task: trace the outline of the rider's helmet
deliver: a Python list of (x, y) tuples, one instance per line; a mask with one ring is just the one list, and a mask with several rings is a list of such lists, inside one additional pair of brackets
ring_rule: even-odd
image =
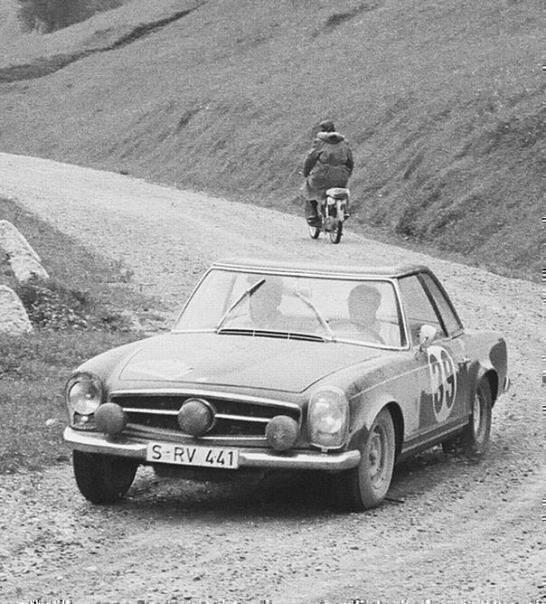
[(335, 128), (334, 123), (332, 120), (326, 119), (328, 120), (324, 120), (319, 123), (320, 130), (323, 132), (335, 132)]

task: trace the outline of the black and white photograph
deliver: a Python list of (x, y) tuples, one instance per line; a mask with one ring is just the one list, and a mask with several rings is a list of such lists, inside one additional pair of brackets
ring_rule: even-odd
[(544, 228), (546, 221), (546, 12), (537, 0), (0, 0), (0, 604), (536, 604), (546, 601), (544, 422), (545, 415)]

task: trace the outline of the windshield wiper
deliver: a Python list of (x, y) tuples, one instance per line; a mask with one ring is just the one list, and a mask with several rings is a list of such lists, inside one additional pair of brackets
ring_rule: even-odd
[(298, 292), (294, 292), (296, 296), (312, 310), (317, 318), (319, 322), (324, 328), (332, 341), (335, 341), (336, 339), (330, 327), (317, 308), (314, 303)]
[(266, 282), (265, 278), (263, 278), (251, 286), (240, 295), (224, 314), (220, 320), (216, 327), (216, 333), (218, 333), (227, 319), (231, 313), (245, 298), (250, 296), (262, 286)]

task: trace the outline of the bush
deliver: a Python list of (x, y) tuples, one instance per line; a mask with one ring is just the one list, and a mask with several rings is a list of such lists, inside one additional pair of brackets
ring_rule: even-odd
[(129, 310), (120, 310), (110, 305), (101, 304), (92, 299), (88, 291), (84, 291), (67, 287), (58, 281), (53, 279), (44, 280), (35, 277), (23, 284), (16, 284), (14, 288), (22, 302), (32, 324), (39, 329), (57, 330), (84, 329), (96, 329), (113, 332), (122, 332), (141, 331), (142, 327), (137, 314)]
[(90, 304), (88, 294), (80, 291), (66, 288), (61, 284), (51, 279), (45, 280), (35, 278), (16, 287), (16, 292), (21, 300), (33, 325), (38, 327), (55, 329), (88, 328), (87, 310)]
[(90, 17), (97, 12), (115, 8), (123, 4), (123, 0), (19, 0), (17, 15), (24, 30), (29, 31), (36, 30), (42, 33), (49, 33), (82, 21)]

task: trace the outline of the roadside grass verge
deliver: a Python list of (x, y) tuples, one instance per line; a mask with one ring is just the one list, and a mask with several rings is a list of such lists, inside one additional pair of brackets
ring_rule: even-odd
[[(43, 265), (58, 288), (80, 293), (82, 297), (87, 297), (95, 315), (109, 307), (126, 308), (136, 311), (150, 307), (151, 301), (143, 296), (136, 296), (131, 285), (131, 271), (120, 262), (98, 257), (70, 237), (59, 231), (10, 200), (0, 198), (0, 219), (8, 220), (16, 226), (39, 255)], [(15, 288), (16, 281), (0, 258), (0, 283), (4, 282)]]
[(39, 470), (58, 462), (69, 460), (69, 451), (62, 439), (62, 434), (67, 418), (64, 404), (63, 391), (64, 384), (73, 369), (81, 362), (107, 349), (135, 339), (135, 333), (128, 333), (87, 330), (83, 332), (74, 329), (65, 331), (39, 330), (24, 336), (3, 336), (0, 342), (0, 407), (3, 420), (0, 426), (0, 474), (13, 472), (24, 469)]
[(134, 291), (130, 283), (130, 272), (120, 264), (97, 257), (65, 235), (8, 200), (0, 199), (0, 219), (7, 219), (16, 226), (40, 256), (51, 280), (37, 281), (22, 286), (17, 283), (4, 259), (0, 258), (0, 282), (16, 289), (23, 300), (34, 326), (34, 332), (23, 336), (0, 335), (0, 474), (24, 470), (38, 470), (69, 458), (69, 450), (63, 443), (62, 432), (67, 421), (62, 389), (68, 376), (82, 361), (110, 348), (138, 339), (142, 335), (133, 329), (128, 316), (150, 313), (153, 301)]

